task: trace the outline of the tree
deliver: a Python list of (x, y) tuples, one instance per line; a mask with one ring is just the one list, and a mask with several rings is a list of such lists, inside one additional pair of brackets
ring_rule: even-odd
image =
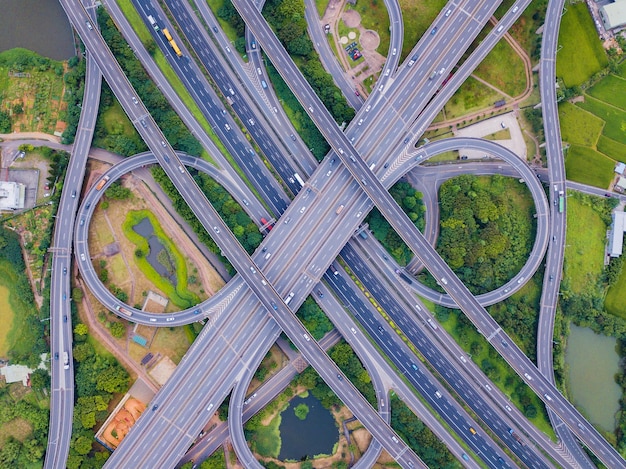
[(120, 392), (124, 391), (127, 388), (129, 377), (126, 371), (117, 363), (114, 365), (110, 366), (98, 375), (97, 380), (96, 389), (111, 393)]
[(32, 389), (39, 391), (43, 391), (45, 389), (49, 388), (50, 384), (50, 376), (47, 370), (37, 368), (30, 376), (30, 382)]
[(76, 287), (72, 289), (72, 297), (73, 301), (77, 303), (81, 302), (84, 296), (82, 289), (78, 287)]
[(81, 336), (84, 336), (88, 334), (89, 330), (87, 325), (83, 323), (78, 323), (74, 328), (74, 333)]
[(294, 408), (294, 412), (297, 418), (301, 420), (305, 420), (310, 410), (308, 406), (304, 403), (301, 403)]
[(112, 337), (119, 338), (125, 337), (124, 336), (126, 332), (126, 327), (120, 322), (113, 322), (110, 329)]
[(0, 133), (10, 133), (11, 131), (12, 123), (9, 114), (3, 111), (0, 111)]

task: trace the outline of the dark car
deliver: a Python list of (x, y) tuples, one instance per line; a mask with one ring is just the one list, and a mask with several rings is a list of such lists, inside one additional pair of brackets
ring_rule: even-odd
[(63, 319), (64, 323), (67, 323), (67, 315), (64, 315)]
[(216, 34), (218, 32), (218, 28), (215, 26), (213, 26), (213, 30)]
[(438, 27), (434, 27), (431, 31), (430, 35), (431, 33), (431, 35), (435, 35), (438, 29)]
[(67, 273), (67, 267), (64, 267), (63, 270), (63, 274), (66, 275)]
[(355, 94), (357, 97), (361, 95), (360, 94), (358, 90), (355, 90)]
[(342, 381), (343, 379), (341, 375), (339, 374), (337, 374), (337, 376), (338, 380)]
[(154, 406), (153, 404), (152, 411), (156, 411), (158, 408), (158, 404), (155, 404)]
[(54, 356), (55, 360), (58, 360), (59, 356), (59, 353), (57, 352), (55, 352)]

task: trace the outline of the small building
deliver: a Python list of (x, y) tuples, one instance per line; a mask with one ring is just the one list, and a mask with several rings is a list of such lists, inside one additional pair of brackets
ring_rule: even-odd
[(623, 162), (618, 162), (615, 167), (614, 172), (618, 174), (623, 175), (625, 170), (626, 170), (626, 164), (622, 163)]
[(615, 184), (614, 189), (618, 192), (624, 193), (626, 190), (626, 178), (622, 177), (619, 177), (617, 183)]
[(610, 257), (620, 257), (622, 254), (624, 233), (626, 230), (626, 212), (617, 212), (617, 211), (612, 214), (613, 221), (609, 233), (609, 240), (608, 253)]
[(617, 0), (614, 2), (603, 6), (599, 8), (599, 14), (602, 19), (604, 26), (607, 31), (613, 29), (626, 25), (626, 0)]
[(17, 182), (8, 181), (6, 182), (0, 182), (0, 210), (10, 211), (23, 209), (25, 205), (25, 199), (26, 189), (25, 185)]

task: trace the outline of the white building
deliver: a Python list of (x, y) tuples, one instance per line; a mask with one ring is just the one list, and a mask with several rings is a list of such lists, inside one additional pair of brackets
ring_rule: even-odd
[(0, 182), (0, 210), (18, 210), (24, 208), (26, 187), (24, 184), (13, 182)]
[(624, 233), (626, 230), (626, 212), (619, 212), (615, 211), (612, 215), (613, 221), (609, 235), (609, 241), (608, 252), (611, 257), (618, 257), (622, 255)]
[(623, 175), (625, 170), (626, 170), (626, 164), (622, 163), (623, 162), (618, 162), (615, 167), (614, 172), (618, 174)]
[(606, 31), (626, 25), (626, 0), (617, 0), (614, 2), (599, 8), (599, 12), (603, 22)]

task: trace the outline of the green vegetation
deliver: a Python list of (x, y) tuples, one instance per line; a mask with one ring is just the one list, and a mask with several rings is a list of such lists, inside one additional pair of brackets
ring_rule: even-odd
[(566, 157), (565, 164), (567, 179), (580, 182), (602, 188), (607, 188), (612, 180), (615, 161), (609, 158), (605, 155), (589, 148), (576, 145), (572, 145), (569, 149)]
[(590, 95), (599, 100), (610, 104), (623, 110), (626, 110), (626, 95), (623, 93), (626, 88), (626, 79), (612, 74), (609, 74), (591, 87), (587, 92)]
[[(31, 51), (20, 48), (16, 48), (0, 53), (0, 73), (3, 77), (0, 81), (0, 99), (2, 106), (0, 113), (0, 133), (8, 133), (12, 130), (23, 131), (40, 131), (53, 134), (57, 127), (57, 121), (63, 119), (63, 78), (65, 71), (64, 64), (39, 55)], [(68, 91), (75, 91), (70, 87)], [(77, 63), (73, 59), (72, 64)]]
[[(207, 459), (202, 462), (198, 467), (198, 469), (222, 469), (227, 467), (225, 460), (225, 456), (223, 450), (220, 449), (214, 453)], [(191, 469), (195, 464), (191, 461), (181, 466), (181, 469)]]
[(456, 468), (461, 467), (460, 464), (447, 448), (429, 428), (392, 392), (391, 401), (391, 426), (396, 430), (399, 435), (416, 454), (423, 460), (427, 467), (435, 467), (443, 469)]
[(218, 19), (219, 22), (222, 29), (230, 41), (235, 44), (238, 51), (245, 53), (245, 37), (244, 39), (245, 24), (236, 10), (233, 6), (230, 0), (208, 0), (207, 2), (209, 6)]
[[(548, 0), (533, 0), (529, 6), (524, 11), (517, 22), (508, 31), (513, 37), (527, 52), (534, 61), (539, 59), (541, 40), (542, 36), (535, 33), (537, 29), (544, 24), (545, 13)], [(496, 12), (494, 16), (499, 19), (508, 11), (511, 9), (515, 0), (504, 0)]]
[(296, 63), (305, 77), (321, 100), (329, 110), (338, 124), (349, 123), (355, 115), (355, 110), (348, 106), (344, 96), (334, 83), (331, 75), (325, 71), (307, 33), (307, 26), (304, 14), (304, 0), (269, 0), (264, 4), (263, 13), (265, 17), (276, 32), (277, 36)]
[(579, 145), (594, 148), (602, 131), (605, 122), (591, 113), (584, 110), (568, 102), (563, 102), (558, 106), (560, 124), (562, 131), (562, 140), (573, 145)]
[(506, 94), (513, 97), (521, 95), (525, 90), (527, 85), (526, 76), (524, 69), (524, 63), (521, 58), (508, 42), (501, 39), (473, 73), (478, 77), (486, 81)]
[(294, 408), (294, 412), (297, 418), (301, 420), (305, 420), (307, 417), (310, 410), (308, 406), (306, 404), (302, 403), (301, 403)]
[(100, 105), (98, 109), (98, 116), (94, 133), (94, 145), (125, 156), (130, 156), (142, 151), (146, 151), (148, 148), (143, 141), (110, 89), (105, 82), (101, 94)]
[(158, 256), (159, 262), (170, 271), (176, 271), (176, 287), (166, 278), (162, 277), (152, 266), (144, 256), (135, 256), (135, 261), (138, 267), (154, 285), (165, 293), (176, 306), (184, 309), (189, 308), (199, 302), (199, 298), (187, 288), (187, 266), (184, 258), (177, 248), (164, 232), (157, 218), (148, 210), (129, 211), (122, 226), (125, 236), (136, 245), (138, 249), (147, 254), (150, 250), (147, 239), (135, 232), (133, 228), (142, 221), (147, 218), (152, 226), (154, 236), (164, 245), (165, 256)]
[(403, 19), (404, 33), (404, 40), (402, 48), (402, 57), (406, 57), (415, 45), (430, 26), (436, 17), (446, 5), (447, 1), (443, 0), (415, 1), (416, 0), (399, 0)]
[[(620, 318), (626, 320), (626, 309), (624, 306), (623, 298), (621, 296), (626, 287), (626, 272), (623, 268), (623, 256), (618, 258), (611, 258), (610, 264), (606, 269), (608, 280), (610, 285), (607, 292), (604, 305), (607, 312)], [(615, 272), (615, 279), (611, 279), (610, 274), (611, 272)]]
[(599, 152), (603, 153), (608, 156), (612, 159), (620, 161), (624, 160), (624, 155), (626, 155), (626, 144), (620, 143), (607, 137), (601, 134), (597, 143), (597, 148)]
[[(0, 323), (5, 326), (0, 331), (0, 356), (7, 356), (9, 349), (7, 340), (7, 336), (13, 322), (15, 313), (10, 303), (10, 289), (6, 286), (0, 283)], [(6, 274), (1, 276), (6, 283)], [(2, 265), (0, 265), (0, 271), (3, 271)]]
[[(84, 467), (83, 462), (88, 459), (94, 462), (100, 461), (96, 467), (100, 467), (104, 461), (108, 457), (108, 453), (93, 445), (94, 428), (108, 417), (109, 409), (109, 404), (116, 396), (127, 391), (129, 383), (129, 375), (111, 354), (101, 354), (95, 350), (90, 341), (87, 327), (81, 323), (77, 323), (74, 330), (74, 336), (73, 357), (75, 362), (76, 402), (74, 409), (74, 419), (71, 446), (67, 465), (69, 469)], [(76, 318), (76, 312), (75, 305), (72, 306)]]
[(328, 332), (334, 328), (328, 317), (311, 296), (308, 296), (297, 312), (297, 316), (306, 328), (316, 340), (319, 340)]
[[(411, 259), (413, 254), (404, 242), (378, 210), (375, 207), (370, 213), (366, 219), (369, 224), (370, 229), (374, 235), (399, 264), (406, 265)], [(389, 192), (397, 203), (398, 203), (420, 231), (424, 229), (424, 215), (425, 207), (422, 200), (422, 194), (414, 189), (408, 182), (400, 181), (390, 188)]]
[(591, 285), (597, 285), (602, 273), (607, 224), (610, 223), (609, 202), (599, 197), (594, 197), (570, 191), (567, 200), (567, 245), (565, 249), (563, 272), (563, 282), (560, 289), (576, 294), (581, 294)]
[(444, 107), (445, 115), (447, 119), (460, 117), (471, 112), (488, 107), (503, 97), (502, 95), (470, 76), (454, 94), (450, 100)]
[(603, 132), (604, 135), (622, 144), (626, 144), (626, 132), (624, 132), (624, 127), (626, 124), (626, 111), (620, 109), (609, 104), (605, 103), (587, 95), (586, 94), (585, 101), (577, 104), (579, 106), (584, 109), (589, 111), (605, 121), (605, 126)]
[(488, 292), (503, 284), (515, 275), (523, 265), (532, 247), (535, 228), (532, 215), (534, 210), (532, 200), (525, 184), (520, 184), (516, 179), (499, 176), (484, 177), (460, 176), (447, 181), (441, 186), (439, 196), (441, 211), (441, 229), (436, 249), (460, 278), (474, 294)]
[[(98, 9), (98, 21), (103, 37), (113, 52), (128, 78), (152, 116), (163, 131), (171, 145), (180, 150), (196, 156), (201, 155), (202, 149), (200, 145), (173, 110), (163, 95), (149, 77), (125, 41), (104, 9)], [(116, 148), (123, 150), (123, 154), (130, 154), (134, 148), (133, 140), (125, 135), (121, 129), (115, 140)], [(96, 130), (96, 136), (104, 139), (106, 130), (101, 124)], [(106, 99), (106, 93), (103, 93), (102, 100)]]
[(600, 42), (592, 19), (585, 3), (569, 4), (567, 10), (562, 17), (558, 42), (562, 46), (557, 55), (557, 76), (562, 78), (567, 87), (579, 86), (608, 64), (608, 60)]

